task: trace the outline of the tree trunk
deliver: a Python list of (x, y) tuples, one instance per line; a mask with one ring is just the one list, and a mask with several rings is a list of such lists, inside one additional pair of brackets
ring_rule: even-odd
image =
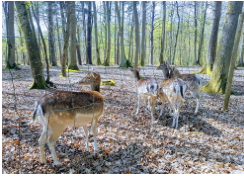
[(194, 19), (195, 29), (195, 33), (194, 38), (195, 36), (194, 41), (194, 66), (196, 64), (197, 60), (197, 48), (196, 50), (197, 46), (197, 3), (198, 2), (194, 1)]
[(138, 63), (139, 47), (139, 24), (137, 10), (136, 3), (138, 2), (134, 1), (133, 2), (133, 9), (135, 24), (135, 36), (136, 46), (135, 57), (135, 61), (134, 68), (137, 69), (138, 67)]
[(88, 13), (87, 28), (87, 64), (92, 64), (92, 26), (91, 19), (92, 15), (91, 8), (91, 1), (87, 2), (88, 4)]
[(170, 63), (171, 65), (172, 57), (172, 49), (171, 49), (173, 45), (172, 42), (173, 44), (173, 34), (172, 29), (173, 31), (172, 27), (173, 21), (174, 11), (174, 7), (172, 3), (171, 17), (170, 28), (170, 38), (169, 53), (169, 57), (167, 59), (169, 64)]
[(110, 62), (110, 58), (111, 46), (111, 36), (110, 27), (110, 23), (111, 5), (109, 1), (106, 1), (106, 6), (107, 18), (106, 16), (107, 22), (107, 39), (108, 43), (107, 47), (106, 58), (104, 64), (105, 66), (109, 66)]
[(101, 62), (99, 50), (98, 40), (97, 27), (97, 17), (96, 6), (95, 1), (93, 1), (93, 5), (94, 15), (94, 19), (95, 33), (95, 37), (96, 49), (97, 63), (98, 66), (101, 65)]
[(164, 54), (165, 40), (165, 29), (166, 15), (166, 1), (163, 1), (163, 19), (162, 30), (161, 45), (160, 56), (159, 60), (160, 64), (162, 64), (164, 60)]
[(224, 93), (226, 88), (227, 78), (229, 70), (230, 60), (233, 48), (235, 36), (238, 20), (239, 14), (241, 13), (243, 2), (241, 1), (230, 1), (228, 5), (228, 8), (224, 24), (222, 35), (218, 49), (217, 59), (215, 61), (211, 79), (210, 80), (207, 85), (202, 88), (203, 91), (210, 93)]
[(45, 59), (47, 70), (47, 76), (46, 83), (48, 84), (52, 84), (52, 85), (54, 84), (50, 82), (50, 78), (49, 65), (47, 53), (46, 45), (41, 29), (38, 18), (37, 19), (37, 15), (36, 15), (34, 10), (33, 9), (32, 7), (33, 14), (36, 20), (38, 29), (38, 33), (39, 33), (42, 40), (44, 51)]
[(142, 27), (141, 42), (141, 51), (140, 49), (141, 55), (141, 66), (144, 66), (145, 64), (145, 40), (146, 24), (146, 3), (147, 3), (146, 1), (142, 1), (142, 12), (143, 10), (142, 15)]
[(244, 65), (243, 56), (244, 58), (244, 32), (243, 34), (243, 38), (242, 36), (243, 41), (242, 46), (241, 54), (239, 58), (238, 66), (239, 66), (243, 67)]
[(131, 18), (132, 17), (131, 21), (131, 25), (130, 38), (129, 45), (129, 49), (128, 60), (129, 58), (131, 63), (132, 61), (133, 55), (133, 53), (131, 57), (131, 51), (133, 47), (133, 43), (132, 45), (133, 40), (133, 36), (134, 22), (134, 17), (132, 12)]
[(70, 25), (71, 31), (70, 30), (71, 40), (70, 50), (71, 58), (69, 64), (68, 69), (75, 70), (79, 70), (77, 63), (76, 54), (76, 48), (77, 44), (76, 37), (76, 28), (77, 22), (75, 12), (75, 1), (71, 1), (70, 3), (71, 7), (70, 6), (71, 10), (70, 8), (71, 11), (69, 15), (70, 15), (70, 19), (71, 21)]
[(150, 65), (153, 65), (153, 49), (154, 51), (153, 42), (153, 37), (154, 23), (154, 19), (155, 5), (155, 1), (152, 1), (152, 13), (151, 28), (151, 36), (150, 40), (151, 44), (150, 42), (151, 46), (151, 48), (150, 53), (151, 51), (150, 58)]
[(53, 16), (52, 7), (54, 2), (48, 1), (48, 36), (49, 52), (49, 58), (51, 66), (57, 66), (57, 62), (55, 54), (55, 46), (54, 42), (53, 25)]
[(231, 91), (231, 88), (233, 76), (235, 64), (236, 61), (238, 48), (241, 35), (242, 28), (244, 20), (244, 13), (240, 14), (239, 17), (238, 24), (235, 37), (235, 40), (231, 57), (231, 60), (229, 70), (227, 82), (225, 93), (225, 97), (224, 102), (223, 109), (226, 110), (228, 109), (228, 105)]
[[(81, 2), (82, 10), (82, 14), (83, 28), (85, 43), (85, 48), (87, 48), (87, 36), (86, 38), (87, 35), (86, 28), (85, 13), (84, 3), (86, 2), (82, 1)], [(85, 52), (85, 57), (86, 63), (87, 65), (87, 52)]]
[[(117, 25), (116, 16), (115, 18), (115, 22), (114, 35), (114, 52), (115, 64), (117, 64), (117, 55), (116, 50), (117, 52), (116, 47), (116, 40), (117, 42), (116, 35)], [(115, 13), (116, 13), (116, 12), (115, 11)]]
[[(61, 61), (62, 59), (62, 54), (61, 47), (60, 36), (59, 32), (59, 28), (58, 24), (59, 26), (58, 22), (58, 18), (56, 18), (56, 23), (57, 29), (56, 27), (57, 31), (58, 43), (59, 48), (60, 60)], [(61, 62), (60, 62), (60, 63), (61, 63)]]
[(28, 53), (30, 60), (31, 68), (34, 81), (30, 89), (45, 89), (47, 88), (47, 84), (45, 82), (43, 75), (43, 71), (42, 64), (40, 56), (40, 51), (38, 45), (36, 36), (34, 31), (32, 30), (30, 21), (28, 21), (32, 19), (30, 17), (29, 19), (27, 8), (30, 8), (25, 2), (21, 1), (17, 1), (15, 2), (18, 13), (18, 17), (19, 17), (22, 30), (24, 34), (27, 48)]
[(178, 2), (176, 1), (177, 12), (178, 20), (178, 25), (177, 29), (176, 38), (174, 49), (173, 59), (172, 60), (172, 64), (174, 65), (175, 60), (175, 56), (177, 44), (178, 37), (180, 24), (180, 18), (178, 8)]
[(65, 34), (66, 28), (65, 30), (66, 22), (64, 14), (64, 4), (65, 2), (64, 1), (60, 1), (60, 8), (62, 23), (62, 29), (63, 35), (63, 39), (65, 38)]
[(208, 74), (206, 75), (211, 75), (213, 68), (214, 63), (216, 55), (216, 50), (217, 46), (218, 36), (219, 23), (221, 15), (221, 6), (222, 2), (220, 1), (215, 1), (214, 4), (214, 9), (215, 9), (213, 13), (213, 17), (214, 17), (211, 31), (208, 44), (208, 48), (206, 62), (203, 66), (201, 70), (197, 73)]
[(80, 35), (79, 26), (77, 26), (77, 38), (78, 38), (76, 42), (76, 44), (77, 56), (79, 65), (82, 65), (81, 57), (80, 44)]
[(198, 57), (196, 63), (198, 65), (200, 65), (200, 62), (202, 49), (204, 37), (205, 24), (206, 18), (206, 13), (208, 4), (207, 0), (205, 3), (205, 7), (203, 20), (201, 30), (200, 40), (199, 42)]
[[(63, 52), (61, 64), (61, 75), (62, 77), (66, 77), (66, 63), (68, 59), (67, 60), (68, 54), (69, 41), (70, 33), (70, 15), (67, 15), (67, 21), (64, 33), (64, 41)], [(65, 3), (67, 10), (67, 14), (70, 14), (71, 12), (70, 5), (70, 1), (69, 1), (65, 2)]]
[(6, 23), (7, 29), (7, 40), (8, 52), (6, 64), (6, 68), (9, 69), (20, 69), (15, 62), (15, 38), (14, 21), (14, 1), (9, 1), (4, 4), (7, 5)]

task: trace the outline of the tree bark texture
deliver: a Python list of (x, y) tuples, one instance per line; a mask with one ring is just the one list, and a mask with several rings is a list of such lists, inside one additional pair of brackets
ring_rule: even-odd
[(198, 55), (196, 63), (198, 65), (200, 65), (200, 61), (201, 57), (202, 49), (204, 37), (205, 24), (206, 20), (206, 15), (208, 4), (207, 0), (205, 3), (205, 7), (204, 12), (202, 25), (201, 30), (200, 39), (199, 44)]
[(218, 35), (219, 23), (221, 15), (221, 8), (222, 2), (220, 1), (215, 1), (214, 4), (214, 9), (215, 9), (213, 13), (213, 17), (214, 17), (211, 31), (208, 43), (208, 49), (207, 53), (206, 62), (202, 68), (198, 73), (207, 74), (207, 75), (211, 75), (213, 68), (214, 63), (216, 55), (217, 43), (218, 39)]
[(139, 24), (137, 10), (136, 3), (138, 2), (134, 1), (133, 2), (133, 10), (135, 22), (135, 38), (136, 46), (135, 57), (135, 61), (134, 68), (137, 69), (138, 67), (138, 63), (139, 47)]
[(160, 64), (162, 64), (164, 60), (164, 55), (165, 41), (165, 29), (166, 15), (166, 1), (163, 1), (163, 19), (162, 30), (161, 45), (160, 56), (159, 60)]
[(99, 50), (98, 40), (97, 25), (97, 18), (96, 5), (94, 0), (93, 2), (94, 16), (94, 20), (95, 32), (95, 36), (96, 50), (97, 61), (97, 65), (101, 65), (101, 62)]
[(155, 5), (155, 1), (152, 1), (152, 13), (151, 28), (151, 32), (150, 37), (151, 35), (150, 42), (151, 47), (150, 51), (151, 55), (150, 53), (150, 65), (153, 65), (153, 49), (154, 51), (153, 42), (153, 38), (154, 24), (154, 19)]
[(19, 15), (18, 16), (20, 20), (21, 28), (24, 34), (26, 43), (27, 51), (29, 56), (32, 74), (34, 79), (34, 81), (30, 89), (46, 89), (47, 86), (44, 79), (43, 74), (43, 69), (41, 60), (40, 55), (40, 51), (38, 45), (36, 36), (34, 31), (32, 30), (31, 25), (31, 24), (27, 9), (27, 5), (25, 2), (21, 1), (16, 1), (15, 3)]
[(218, 51), (217, 56), (215, 61), (211, 78), (207, 85), (202, 88), (203, 91), (210, 93), (221, 93), (221, 94), (225, 93), (225, 91), (229, 69), (230, 61), (234, 43), (237, 26), (239, 14), (241, 13), (243, 2), (241, 1), (230, 1), (228, 4), (228, 8), (224, 22), (224, 25), (222, 35), (219, 46), (218, 47)]
[(107, 20), (106, 24), (107, 22), (107, 39), (108, 43), (107, 48), (106, 57), (104, 65), (107, 66), (111, 65), (110, 64), (110, 60), (111, 46), (111, 35), (110, 26), (111, 10), (111, 2), (107, 1), (106, 2), (106, 9), (107, 15), (106, 20)]
[(92, 16), (91, 7), (91, 1), (87, 2), (88, 4), (88, 13), (87, 28), (87, 64), (92, 64), (92, 25), (91, 20)]
[(52, 7), (54, 2), (48, 1), (48, 36), (49, 52), (49, 58), (51, 66), (57, 66), (57, 60), (55, 54), (55, 47), (54, 40), (53, 25), (54, 27), (53, 22), (53, 12)]
[(147, 3), (146, 1), (142, 1), (142, 27), (141, 42), (141, 51), (140, 49), (141, 57), (141, 66), (144, 66), (145, 64), (145, 50), (146, 52), (145, 43), (146, 25), (146, 4), (147, 6), (146, 2)]
[(9, 1), (4, 4), (7, 5), (6, 23), (7, 29), (7, 41), (8, 51), (6, 64), (6, 68), (9, 69), (20, 69), (17, 65), (15, 61), (15, 38), (14, 21), (14, 1)]
[(71, 9), (69, 16), (70, 14), (70, 22), (71, 20), (70, 27), (71, 28), (70, 31), (71, 38), (70, 53), (71, 57), (70, 58), (68, 69), (75, 70), (79, 70), (77, 63), (76, 52), (77, 41), (76, 40), (76, 29), (77, 21), (75, 13), (75, 1), (70, 1), (70, 11)]

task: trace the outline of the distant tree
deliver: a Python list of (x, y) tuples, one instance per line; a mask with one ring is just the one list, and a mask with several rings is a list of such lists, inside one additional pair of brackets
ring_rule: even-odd
[(243, 40), (242, 43), (242, 47), (240, 57), (239, 56), (238, 66), (242, 66), (243, 68), (244, 64), (244, 58), (243, 60), (244, 54), (244, 33), (243, 31), (242, 40)]
[(70, 58), (68, 69), (75, 70), (79, 70), (78, 66), (77, 66), (76, 49), (77, 44), (76, 37), (76, 31), (77, 21), (75, 13), (75, 1), (70, 1), (70, 11), (71, 9), (69, 16), (70, 14), (70, 29), (71, 27), (70, 32), (71, 38), (70, 53), (71, 57)]
[(138, 68), (138, 64), (139, 48), (139, 22), (138, 17), (136, 3), (138, 2), (134, 1), (133, 2), (133, 10), (135, 21), (135, 40), (136, 44), (135, 59), (135, 63), (134, 68), (136, 69)]
[(98, 40), (97, 25), (97, 14), (95, 1), (93, 1), (93, 5), (94, 17), (95, 36), (96, 50), (97, 61), (97, 65), (101, 65), (101, 62), (99, 50)]
[(215, 60), (212, 75), (210, 81), (201, 89), (204, 91), (210, 93), (220, 93), (224, 94), (226, 86), (229, 69), (230, 61), (233, 48), (236, 31), (238, 20), (239, 14), (240, 14), (242, 10), (243, 2), (241, 1), (230, 1), (228, 4), (228, 8), (225, 19), (224, 24), (222, 35), (218, 49), (217, 59)]
[(56, 66), (57, 64), (57, 62), (55, 54), (55, 49), (54, 38), (53, 27), (54, 29), (53, 20), (53, 12), (52, 7), (54, 3), (54, 2), (49, 1), (47, 2), (48, 4), (48, 36), (49, 52), (49, 58), (51, 66)]
[(201, 53), (202, 53), (203, 43), (204, 35), (205, 25), (206, 19), (206, 15), (208, 4), (207, 0), (205, 3), (205, 9), (202, 11), (204, 11), (203, 14), (203, 20), (201, 28), (201, 31), (199, 43), (198, 55), (196, 63), (198, 65), (200, 65)]
[(198, 73), (206, 74), (210, 75), (212, 72), (215, 59), (216, 55), (217, 44), (218, 38), (218, 34), (219, 24), (221, 13), (221, 6), (222, 2), (220, 1), (216, 1), (215, 0), (214, 5), (213, 18), (214, 16), (212, 27), (209, 38), (208, 47), (207, 55), (206, 59), (206, 63), (204, 64), (202, 68)]
[(141, 51), (141, 66), (144, 66), (145, 64), (145, 50), (146, 52), (145, 44), (145, 40), (146, 24), (146, 4), (147, 6), (146, 2), (147, 3), (146, 1), (142, 1), (142, 26), (141, 30), (142, 28), (141, 41), (141, 48), (140, 53)]
[(92, 16), (91, 3), (93, 2), (89, 1), (87, 2), (88, 6), (88, 13), (87, 28), (87, 62), (85, 63), (89, 64), (92, 64), (92, 24), (91, 20)]
[(19, 70), (20, 69), (17, 65), (15, 61), (15, 38), (14, 21), (14, 1), (5, 1), (5, 12), (6, 18), (7, 36), (7, 42), (8, 50), (7, 54), (6, 69), (15, 69)]
[(176, 50), (178, 38), (179, 31), (180, 25), (180, 19), (178, 7), (178, 3), (176, 0), (176, 5), (178, 20), (178, 25), (177, 29), (175, 43), (174, 48), (173, 52), (174, 50), (173, 56), (172, 63), (174, 66), (175, 58)]
[(106, 2), (106, 6), (107, 18), (106, 16), (107, 22), (107, 39), (108, 43), (107, 48), (106, 57), (104, 65), (107, 66), (111, 65), (110, 64), (110, 60), (111, 46), (111, 35), (110, 26), (111, 10), (111, 2), (107, 1)]
[(197, 1), (194, 1), (194, 29), (195, 33), (194, 38), (194, 65), (197, 64)]
[(152, 13), (151, 26), (150, 41), (151, 48), (150, 51), (150, 64), (153, 65), (153, 52), (154, 48), (153, 45), (153, 38), (154, 24), (154, 20), (155, 14), (154, 16), (155, 10), (155, 1), (152, 1)]
[(21, 28), (23, 32), (25, 37), (25, 41), (27, 48), (28, 53), (30, 60), (31, 69), (34, 81), (30, 89), (43, 89), (47, 88), (47, 85), (44, 79), (43, 73), (43, 69), (40, 55), (40, 51), (38, 45), (36, 35), (34, 30), (32, 26), (31, 25), (32, 22), (29, 20), (32, 20), (29, 15), (29, 11), (26, 9), (31, 7), (28, 6), (30, 5), (26, 3), (28, 2), (21, 1), (17, 1), (15, 2), (18, 13), (18, 16), (20, 20)]
[(161, 45), (160, 56), (159, 60), (160, 64), (162, 64), (164, 60), (164, 55), (165, 41), (165, 30), (166, 16), (166, 1), (163, 1), (163, 19), (162, 30)]

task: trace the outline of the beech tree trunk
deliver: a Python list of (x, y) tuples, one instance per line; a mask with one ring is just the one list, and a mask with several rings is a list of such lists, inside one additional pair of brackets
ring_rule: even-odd
[(46, 89), (47, 87), (47, 85), (44, 79), (43, 73), (43, 69), (40, 55), (40, 51), (38, 45), (36, 35), (34, 30), (32, 29), (30, 20), (32, 20), (29, 16), (27, 9), (27, 8), (31, 8), (26, 4), (26, 2), (21, 1), (17, 1), (15, 2), (18, 13), (18, 16), (20, 20), (21, 28), (23, 32), (25, 37), (25, 41), (30, 61), (31, 69), (34, 81), (30, 89)]
[(208, 74), (206, 75), (211, 75), (213, 68), (214, 63), (216, 55), (217, 43), (218, 39), (218, 35), (219, 23), (221, 15), (221, 6), (222, 2), (220, 1), (216, 1), (214, 2), (214, 6), (213, 17), (214, 17), (211, 31), (208, 44), (208, 49), (207, 53), (206, 62), (203, 66), (201, 70), (197, 73)]
[(163, 19), (162, 30), (161, 45), (160, 56), (159, 60), (160, 64), (162, 64), (164, 60), (164, 55), (165, 41), (165, 29), (166, 15), (166, 1), (163, 1)]
[(8, 69), (20, 69), (17, 65), (15, 61), (15, 38), (14, 21), (14, 1), (9, 1), (4, 4), (7, 5), (6, 10), (7, 8), (6, 17), (7, 35), (8, 38), (7, 39), (8, 52), (7, 56), (6, 67)]
[(207, 85), (202, 88), (203, 91), (210, 93), (219, 93), (224, 94), (226, 86), (229, 69), (230, 61), (234, 43), (237, 26), (239, 14), (240, 14), (242, 10), (243, 2), (241, 1), (230, 1), (228, 4), (228, 8), (224, 24), (222, 35), (219, 46), (218, 47), (218, 53), (215, 61), (211, 78)]
[(243, 67), (244, 65), (244, 59), (243, 58), (244, 56), (244, 32), (242, 36), (243, 36), (242, 38), (243, 40), (242, 47), (241, 54), (239, 58), (238, 65), (239, 66)]
[(194, 41), (194, 66), (196, 64), (197, 60), (197, 3), (198, 2), (194, 1), (194, 19), (195, 29), (195, 33), (194, 38), (195, 36)]
[(98, 38), (97, 29), (97, 18), (96, 5), (94, 0), (93, 2), (94, 16), (94, 20), (95, 32), (95, 36), (96, 50), (97, 61), (97, 65), (101, 65), (100, 53), (99, 52)]
[(178, 20), (178, 24), (176, 36), (176, 39), (174, 47), (174, 51), (173, 56), (172, 63), (174, 66), (175, 58), (176, 50), (178, 38), (180, 23), (180, 18), (178, 8), (178, 2), (176, 1), (177, 12)]
[(150, 53), (151, 51), (150, 58), (150, 65), (153, 65), (153, 49), (154, 51), (153, 42), (153, 38), (154, 24), (154, 19), (155, 5), (155, 1), (152, 1), (152, 13), (151, 28), (151, 35), (150, 33), (151, 37), (150, 40), (151, 44), (150, 42), (151, 48)]
[(92, 16), (91, 7), (91, 1), (87, 2), (88, 4), (88, 13), (87, 28), (87, 64), (92, 64), (92, 25), (91, 20)]
[(141, 51), (140, 49), (141, 55), (141, 66), (144, 66), (145, 64), (145, 50), (146, 52), (145, 44), (146, 24), (146, 3), (147, 3), (146, 1), (142, 1), (142, 12), (143, 10), (142, 15), (142, 32), (141, 36), (142, 34), (141, 39)]
[(138, 67), (138, 63), (139, 47), (139, 24), (137, 10), (136, 3), (138, 2), (134, 1), (133, 2), (133, 10), (135, 22), (135, 36), (136, 46), (135, 57), (135, 61), (134, 68), (137, 69)]
[(49, 52), (49, 58), (51, 66), (57, 66), (57, 62), (55, 54), (55, 46), (54, 41), (53, 24), (53, 16), (52, 7), (54, 2), (48, 1), (48, 36)]
[(107, 18), (106, 16), (107, 22), (107, 39), (108, 43), (107, 47), (106, 58), (104, 64), (105, 66), (109, 66), (110, 65), (110, 61), (111, 45), (111, 39), (110, 24), (111, 8), (111, 3), (108, 1), (106, 1), (106, 6)]
[(69, 15), (70, 15), (70, 21), (71, 19), (70, 25), (71, 29), (70, 33), (71, 31), (71, 38), (70, 53), (71, 57), (70, 58), (68, 69), (75, 70), (79, 70), (77, 63), (76, 54), (76, 48), (77, 44), (76, 37), (76, 28), (77, 22), (75, 12), (75, 1), (70, 1), (70, 9), (71, 11)]

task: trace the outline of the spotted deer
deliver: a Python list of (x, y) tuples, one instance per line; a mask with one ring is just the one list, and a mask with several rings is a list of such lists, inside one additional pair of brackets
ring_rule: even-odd
[(170, 66), (168, 65), (167, 61), (163, 61), (163, 62), (159, 67), (158, 65), (157, 70), (162, 70), (163, 72), (163, 79), (170, 78), (172, 78), (172, 70)]
[(55, 144), (58, 139), (64, 130), (68, 127), (83, 127), (86, 134), (86, 145), (88, 145), (88, 139), (87, 124), (91, 122), (91, 128), (93, 133), (94, 139), (94, 148), (97, 152), (97, 124), (99, 117), (103, 114), (104, 104), (104, 100), (102, 96), (99, 92), (99, 88), (95, 86), (101, 83), (93, 82), (89, 78), (93, 77), (98, 78), (94, 80), (100, 81), (100, 77), (99, 73), (90, 72), (86, 77), (88, 79), (82, 79), (78, 84), (84, 84), (90, 82), (93, 91), (82, 91), (78, 92), (64, 91), (58, 91), (46, 94), (39, 99), (35, 104), (35, 108), (33, 116), (33, 121), (38, 116), (43, 126), (43, 131), (39, 139), (39, 143), (41, 155), (41, 162), (46, 163), (44, 152), (44, 146), (46, 142), (47, 142), (53, 158), (55, 165), (60, 165), (55, 149)]
[(163, 112), (163, 108), (164, 104), (166, 101), (169, 102), (170, 105), (172, 110), (173, 110), (173, 122), (172, 127), (174, 127), (178, 128), (178, 120), (180, 112), (180, 109), (183, 104), (184, 100), (185, 92), (187, 88), (187, 86), (183, 80), (181, 79), (164, 79), (164, 80), (160, 82), (160, 86), (159, 93), (162, 103), (161, 111), (160, 112), (160, 116), (161, 116)]
[(178, 69), (177, 69), (173, 66), (172, 68), (166, 62), (167, 68), (165, 66), (161, 66), (161, 65), (157, 67), (158, 70), (162, 70), (164, 74), (165, 71), (166, 73), (169, 68), (170, 67), (171, 73), (171, 78), (179, 78), (186, 82), (188, 89), (192, 94), (196, 100), (197, 102), (197, 103), (194, 114), (197, 114), (200, 104), (201, 95), (200, 88), (202, 87), (202, 83), (203, 79), (197, 74), (181, 74)]
[(141, 96), (147, 103), (148, 101), (148, 108), (151, 114), (151, 117), (152, 125), (155, 123), (157, 123), (157, 121), (154, 121), (153, 112), (154, 106), (156, 102), (158, 94), (158, 85), (156, 80), (152, 78), (140, 78), (140, 75), (138, 70), (134, 70), (136, 71), (133, 71), (135, 75), (137, 81), (136, 83), (137, 85), (136, 90), (138, 98), (138, 101), (136, 114), (138, 114), (140, 105), (140, 100)]

